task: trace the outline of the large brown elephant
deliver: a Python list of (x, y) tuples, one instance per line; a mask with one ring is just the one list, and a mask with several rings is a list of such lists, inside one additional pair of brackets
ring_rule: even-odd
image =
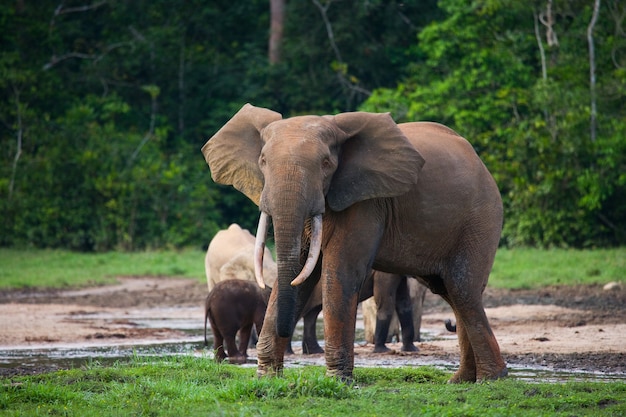
[(259, 375), (281, 375), (284, 364), (284, 351), (296, 319), (318, 281), (322, 286), (327, 375), (349, 380), (353, 374), (355, 325), (359, 291), (371, 269), (419, 277), (432, 292), (439, 294), (450, 304), (455, 314), (460, 351), (460, 365), (450, 382), (457, 382), (499, 378), (507, 374), (507, 368), (485, 313), (482, 298), (498, 245), (502, 226), (502, 201), (494, 180), (470, 144), (454, 131), (440, 124), (427, 122), (396, 124), (389, 114), (357, 112), (326, 116), (301, 116), (283, 119), (279, 113), (247, 104), (203, 146), (202, 150), (215, 182), (232, 185), (258, 204), (261, 212), (257, 234), (257, 279), (262, 283), (261, 262), (269, 218), (273, 223), (278, 269), (278, 276), (270, 298), (263, 329), (257, 345)]

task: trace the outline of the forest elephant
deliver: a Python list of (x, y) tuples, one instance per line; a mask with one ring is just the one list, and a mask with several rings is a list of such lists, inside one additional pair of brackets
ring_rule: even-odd
[(343, 113), (332, 116), (298, 116), (284, 119), (278, 112), (245, 104), (201, 149), (215, 182), (232, 185), (258, 205), (261, 213), (256, 235), (255, 272), (259, 284), (263, 285), (262, 260), (270, 220), (273, 226), (278, 275), (269, 300), (264, 326), (257, 345), (259, 376), (283, 374), (284, 352), (296, 320), (317, 283), (321, 282), (325, 345), (326, 375), (352, 380), (354, 364), (354, 340), (359, 290), (371, 269), (415, 277), (450, 304), (456, 319), (461, 363), (449, 382), (473, 381), (498, 378), (507, 374), (507, 368), (485, 313), (482, 299), (499, 242), (503, 219), (501, 197), (495, 181), (468, 141), (449, 128), (433, 122), (395, 123), (389, 114), (360, 112)]
[[(214, 338), (215, 359), (220, 362), (229, 357), (229, 363), (240, 364), (245, 362), (247, 358), (247, 349), (251, 334), (253, 325), (257, 327), (257, 331), (261, 331), (270, 293), (269, 288), (261, 289), (255, 281), (248, 281), (235, 279), (218, 282), (209, 293), (206, 299), (205, 307), (204, 338), (205, 345), (208, 345), (207, 334), (207, 318), (210, 324)], [(236, 336), (239, 332), (239, 346), (236, 342)]]
[(374, 278), (373, 296), (361, 302), (363, 317), (365, 340), (374, 344), (374, 352), (386, 352), (390, 350), (385, 346), (395, 334), (398, 340), (402, 342), (402, 351), (418, 351), (413, 342), (420, 341), (421, 318), (423, 311), (423, 303), (427, 288), (415, 279), (403, 275), (391, 274), (373, 270)]

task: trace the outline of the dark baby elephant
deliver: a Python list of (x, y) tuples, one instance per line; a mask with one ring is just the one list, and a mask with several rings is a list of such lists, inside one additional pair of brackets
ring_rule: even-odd
[[(247, 358), (247, 348), (250, 338), (253, 325), (255, 325), (259, 333), (262, 328), (271, 288), (261, 289), (256, 282), (234, 279), (217, 282), (206, 298), (205, 311), (204, 333), (205, 345), (208, 345), (207, 336), (207, 318), (210, 323), (214, 338), (215, 360), (222, 362), (228, 355), (229, 363), (244, 364)], [(239, 347), (236, 343), (236, 336), (239, 331)]]

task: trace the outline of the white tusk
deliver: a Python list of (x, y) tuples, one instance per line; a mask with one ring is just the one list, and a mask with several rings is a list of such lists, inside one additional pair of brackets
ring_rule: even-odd
[(255, 272), (255, 277), (258, 284), (263, 290), (265, 286), (263, 275), (263, 261), (265, 246), (265, 241), (268, 229), (268, 215), (262, 211), (259, 219), (255, 242), (254, 264)]
[(291, 283), (292, 286), (297, 286), (303, 283), (312, 273), (317, 263), (321, 251), (322, 233), (322, 215), (318, 214), (311, 219), (311, 239), (308, 256), (305, 265), (300, 273)]

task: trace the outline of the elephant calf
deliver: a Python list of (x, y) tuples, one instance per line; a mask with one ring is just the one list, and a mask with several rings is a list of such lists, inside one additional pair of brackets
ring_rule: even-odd
[[(254, 282), (234, 279), (217, 282), (206, 298), (205, 311), (204, 333), (205, 345), (208, 345), (207, 336), (207, 319), (209, 320), (214, 337), (215, 360), (222, 362), (228, 355), (229, 363), (245, 363), (247, 356), (247, 348), (250, 338), (253, 324), (260, 333), (262, 327), (270, 293), (269, 286), (264, 291)], [(239, 331), (239, 347), (236, 343), (236, 336)], [(226, 346), (227, 356), (224, 347), (224, 342)]]

